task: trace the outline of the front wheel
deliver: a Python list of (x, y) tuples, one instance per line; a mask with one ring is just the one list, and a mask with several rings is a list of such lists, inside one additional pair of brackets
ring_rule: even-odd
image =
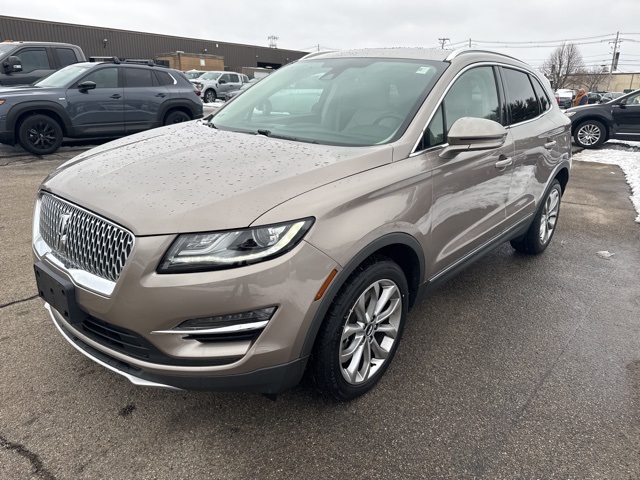
[(310, 367), (313, 382), (320, 392), (341, 401), (351, 400), (371, 390), (383, 375), (391, 362), (400, 340), (408, 309), (408, 285), (402, 269), (394, 262), (384, 256), (374, 256), (358, 268), (345, 283), (333, 301), (317, 338)]
[(23, 120), (18, 128), (18, 132), (20, 143), (24, 149), (35, 155), (40, 155), (51, 154), (58, 150), (63, 140), (63, 132), (61, 127), (56, 120), (46, 115), (38, 114), (27, 117)]
[(594, 120), (588, 120), (588, 121), (581, 123), (574, 132), (574, 139), (576, 144), (584, 148), (594, 148), (602, 144), (606, 139), (606, 130), (604, 126), (601, 122)]
[(527, 232), (521, 240), (513, 240), (510, 242), (513, 248), (521, 253), (532, 254), (540, 254), (547, 248), (555, 232), (559, 213), (562, 193), (562, 189), (558, 180), (554, 180), (536, 213), (534, 219)]
[(217, 97), (215, 90), (210, 89), (205, 92), (204, 97), (204, 102), (207, 103), (214, 103)]

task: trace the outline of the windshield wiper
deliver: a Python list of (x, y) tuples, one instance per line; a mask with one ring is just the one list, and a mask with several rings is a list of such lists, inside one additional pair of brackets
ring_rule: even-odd
[(315, 140), (310, 140), (292, 136), (276, 134), (272, 133), (270, 130), (264, 129), (258, 129), (255, 134), (266, 136), (272, 138), (286, 140), (315, 144), (319, 144), (319, 142)]

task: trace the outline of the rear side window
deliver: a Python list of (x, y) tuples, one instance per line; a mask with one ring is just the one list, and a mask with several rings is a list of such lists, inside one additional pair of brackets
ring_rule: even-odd
[(78, 62), (78, 59), (74, 50), (69, 48), (56, 48), (56, 52), (57, 52), (61, 68)]
[(20, 51), (15, 55), (20, 59), (22, 66), (22, 73), (28, 73), (37, 70), (43, 69), (48, 70), (52, 68), (50, 65), (46, 50), (43, 48), (27, 48)]
[(124, 68), (124, 86), (127, 88), (133, 88), (150, 87), (154, 86), (154, 81), (152, 75), (152, 71), (147, 69), (137, 68)]
[(502, 71), (507, 95), (507, 103), (511, 119), (510, 124), (516, 124), (534, 118), (540, 114), (540, 107), (528, 74), (524, 72), (503, 67)]
[(551, 105), (550, 100), (545, 90), (540, 83), (536, 78), (532, 76), (531, 78), (535, 92), (538, 98), (540, 105), (542, 113), (543, 112), (547, 111)]

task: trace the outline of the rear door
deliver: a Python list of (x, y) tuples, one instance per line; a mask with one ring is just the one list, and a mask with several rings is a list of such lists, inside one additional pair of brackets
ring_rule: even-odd
[(536, 211), (538, 201), (541, 197), (552, 170), (561, 159), (561, 146), (566, 140), (566, 128), (555, 123), (550, 117), (552, 100), (538, 80), (526, 71), (515, 68), (500, 67), (500, 71), (505, 91), (508, 119), (508, 128), (513, 138), (515, 150), (513, 158), (513, 175), (507, 201), (506, 214), (510, 224), (524, 220)]
[(166, 86), (160, 84), (154, 75), (152, 69), (133, 66), (122, 66), (124, 85), (124, 117), (126, 132), (131, 133), (149, 129), (161, 125), (160, 115), (164, 102), (169, 100), (170, 95)]

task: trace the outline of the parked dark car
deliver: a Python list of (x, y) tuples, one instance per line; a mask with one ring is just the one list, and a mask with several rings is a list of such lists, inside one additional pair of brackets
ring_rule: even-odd
[(601, 103), (605, 103), (616, 99), (622, 97), (624, 94), (625, 96), (624, 92), (607, 92), (603, 94), (602, 93)]
[(0, 143), (11, 144), (20, 143), (26, 150), (37, 155), (53, 153), (59, 148), (64, 137), (78, 138), (87, 137), (118, 137), (160, 126), (183, 122), (203, 116), (203, 106), (192, 85), (183, 74), (150, 62), (143, 64), (115, 59), (109, 62), (92, 63), (84, 62), (68, 66), (37, 82), (32, 86), (0, 88)]
[(0, 85), (4, 86), (11, 85), (24, 85), (31, 84), (59, 69), (78, 62), (84, 62), (86, 58), (80, 46), (64, 43), (38, 42), (1, 42), (0, 47)]
[(589, 92), (588, 95), (588, 104), (596, 104), (601, 102), (602, 98), (602, 94), (601, 94), (594, 92)]
[(640, 141), (640, 89), (608, 102), (572, 108), (564, 112), (572, 120), (572, 133), (576, 144), (585, 148), (593, 148), (598, 146), (610, 139), (620, 139), (636, 141)]

